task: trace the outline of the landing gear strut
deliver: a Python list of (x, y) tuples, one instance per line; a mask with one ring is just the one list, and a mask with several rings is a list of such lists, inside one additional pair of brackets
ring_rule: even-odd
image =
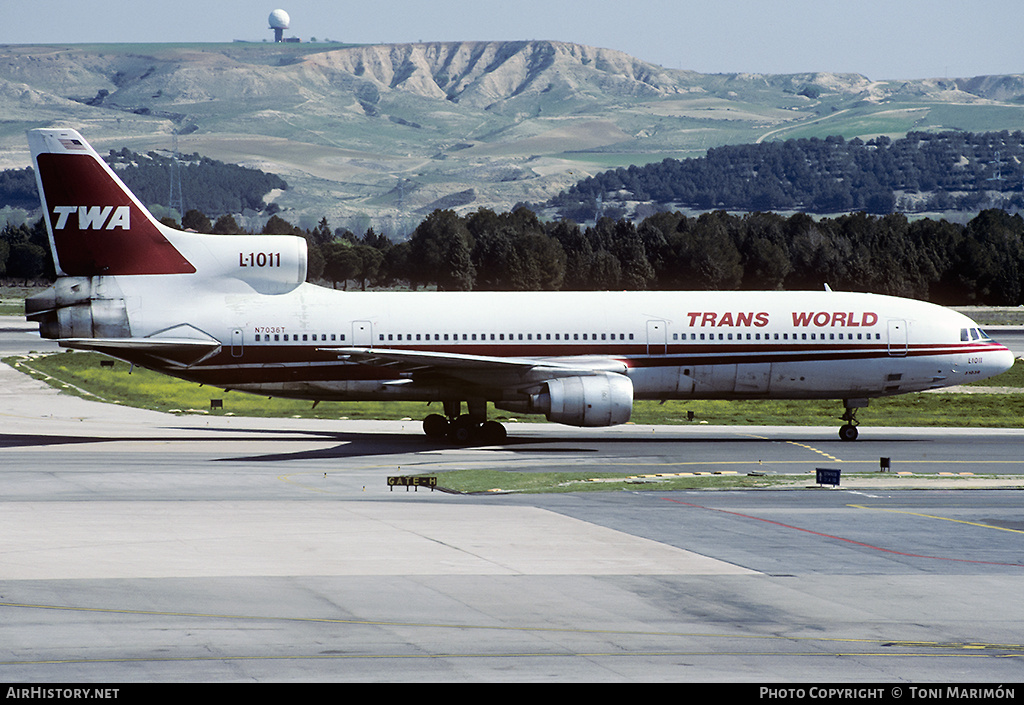
[(503, 425), (497, 422), (486, 420), (486, 402), (474, 400), (467, 403), (469, 413), (461, 415), (461, 402), (444, 400), (444, 415), (430, 414), (423, 420), (423, 431), (429, 438), (447, 438), (450, 442), (460, 445), (468, 445), (476, 443), (487, 445), (500, 444), (506, 440), (507, 432)]
[(857, 439), (858, 435), (856, 412), (858, 408), (866, 407), (868, 404), (868, 399), (843, 399), (845, 412), (840, 418), (846, 422), (839, 430), (839, 436), (842, 441), (853, 441)]

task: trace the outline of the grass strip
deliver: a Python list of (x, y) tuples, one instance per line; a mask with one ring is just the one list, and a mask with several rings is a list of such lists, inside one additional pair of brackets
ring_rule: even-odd
[[(652, 491), (770, 489), (782, 489), (815, 487), (815, 471), (800, 473), (768, 473), (746, 474), (701, 472), (691, 473), (658, 473), (626, 475), (621, 473), (581, 472), (520, 472), (504, 470), (465, 469), (432, 474), (438, 477), (438, 488), (451, 493), (484, 495), (521, 493), (525, 494), (606, 491)], [(928, 474), (900, 477), (887, 473), (844, 473), (841, 480), (848, 485), (859, 480), (885, 480), (897, 486), (920, 487), (936, 481), (953, 482), (957, 488), (970, 488), (972, 477), (950, 477)], [(1007, 486), (1020, 487), (1024, 484), (1020, 476), (984, 475), (985, 481), (1006, 480)]]
[[(428, 413), (439, 412), (440, 405), (429, 406), (421, 402), (324, 402), (313, 408), (312, 402), (264, 397), (199, 385), (129, 365), (95, 352), (64, 352), (10, 357), (4, 361), (26, 372), (33, 371), (65, 393), (94, 395), (105, 401), (166, 412), (246, 416), (339, 419), (419, 420)], [(1003, 393), (921, 393), (872, 400), (870, 406), (859, 411), (857, 420), (868, 426), (987, 427), (1024, 428), (1024, 362), (1018, 361), (1014, 368), (1000, 376), (984, 382), (980, 385), (1020, 390)], [(646, 425), (676, 424), (747, 425), (833, 425), (842, 412), (841, 402), (806, 400), (676, 400), (663, 403), (655, 401), (637, 401), (634, 405), (631, 423)], [(509, 414), (489, 408), (489, 418), (501, 421), (512, 420)], [(543, 416), (515, 415), (517, 421), (544, 422)], [(224, 408), (211, 409), (211, 399), (222, 399)], [(687, 420), (689, 411), (694, 411), (694, 420)]]

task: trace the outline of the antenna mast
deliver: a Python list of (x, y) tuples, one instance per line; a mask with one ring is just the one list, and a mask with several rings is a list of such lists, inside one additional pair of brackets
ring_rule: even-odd
[(168, 209), (177, 210), (180, 219), (184, 215), (183, 198), (182, 193), (180, 169), (177, 134), (172, 135), (172, 158), (170, 168), (170, 185), (168, 203)]

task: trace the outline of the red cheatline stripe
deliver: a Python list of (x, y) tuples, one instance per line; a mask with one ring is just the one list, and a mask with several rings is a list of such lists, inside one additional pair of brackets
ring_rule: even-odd
[(849, 539), (754, 516), (727, 510), (719, 509), (668, 498), (662, 498), (666, 501), (695, 508), (713, 511), (762, 522), (769, 524), (843, 542), (878, 551), (906, 557), (919, 558), (976, 564), (994, 565), (1018, 567), (1024, 567), (1022, 564), (962, 559), (908, 553), (885, 548)]

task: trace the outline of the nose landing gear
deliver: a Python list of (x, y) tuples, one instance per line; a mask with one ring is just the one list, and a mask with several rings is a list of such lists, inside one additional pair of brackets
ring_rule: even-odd
[(843, 399), (845, 413), (839, 418), (846, 422), (839, 430), (839, 436), (842, 441), (855, 441), (859, 435), (857, 427), (856, 412), (858, 408), (863, 408), (868, 406), (868, 399)]

